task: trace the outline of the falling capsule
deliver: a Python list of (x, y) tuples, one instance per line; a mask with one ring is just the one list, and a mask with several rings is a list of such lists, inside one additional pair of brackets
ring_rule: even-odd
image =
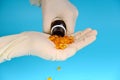
[(60, 65), (59, 67), (58, 65), (57, 70), (60, 71), (61, 69)]
[(52, 80), (52, 78), (50, 77), (48, 77), (47, 80)]

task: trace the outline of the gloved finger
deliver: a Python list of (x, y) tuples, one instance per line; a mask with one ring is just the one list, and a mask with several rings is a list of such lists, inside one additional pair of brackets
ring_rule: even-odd
[(68, 2), (69, 3), (68, 7), (69, 5), (69, 8), (73, 9), (71, 10), (73, 13), (73, 17), (74, 15), (73, 20), (77, 20), (75, 19), (77, 18), (79, 13), (78, 10), (72, 3)]
[(79, 37), (75, 40), (81, 40), (88, 37), (92, 36), (96, 36), (97, 35), (97, 31), (95, 30), (91, 30), (91, 31), (81, 36), (82, 35), (78, 36)]
[(83, 36), (92, 30), (91, 28), (87, 28), (87, 29), (81, 32), (78, 32), (74, 34), (74, 38), (77, 39)]
[(67, 27), (67, 35), (73, 34), (74, 33), (74, 29), (78, 15), (78, 11), (71, 3), (69, 6), (69, 10), (68, 8), (64, 13), (63, 11), (63, 20), (64, 20)]
[[(43, 14), (43, 32), (50, 34), (50, 32), (51, 24), (53, 20), (55, 17), (54, 13), (46, 12)], [(49, 14), (48, 15), (48, 13), (49, 13)]]
[(91, 36), (89, 37), (81, 39), (83, 40), (78, 41), (77, 40), (74, 44), (77, 50), (81, 49), (88, 45), (94, 41), (96, 40), (96, 36)]
[(74, 33), (75, 21), (74, 21), (72, 16), (67, 16), (63, 18), (65, 19), (64, 20), (66, 25), (67, 31), (67, 35), (72, 34)]

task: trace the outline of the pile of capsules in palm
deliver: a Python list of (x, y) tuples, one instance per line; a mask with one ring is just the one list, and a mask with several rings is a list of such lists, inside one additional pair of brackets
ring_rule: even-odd
[(68, 45), (74, 42), (74, 37), (72, 36), (65, 36), (63, 37), (55, 35), (51, 35), (49, 38), (55, 45), (57, 50), (58, 49), (62, 49), (62, 50), (68, 47)]

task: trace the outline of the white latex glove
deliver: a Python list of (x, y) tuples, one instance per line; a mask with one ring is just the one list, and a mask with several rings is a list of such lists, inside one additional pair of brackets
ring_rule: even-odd
[(60, 20), (59, 19), (64, 21), (66, 25), (67, 29), (67, 35), (70, 34), (74, 33), (74, 28), (78, 14), (78, 10), (68, 1), (70, 0), (30, 0), (32, 4), (39, 6), (40, 6), (40, 2), (41, 3), (43, 16), (43, 31), (46, 33), (50, 34), (51, 23), (56, 20)]
[(48, 34), (37, 32), (24, 32), (20, 34), (7, 36), (3, 37), (0, 38), (0, 62), (2, 62), (6, 60), (10, 60), (11, 58), (18, 57), (26, 55), (32, 55), (37, 56), (44, 59), (49, 60), (65, 60), (72, 56), (79, 50), (91, 43), (96, 39), (97, 32), (95, 30), (87, 29), (85, 31), (79, 32), (75, 34), (74, 33), (75, 41), (75, 42), (69, 45), (66, 49), (62, 50), (58, 49), (55, 48), (55, 44), (51, 41), (48, 39), (50, 35)]

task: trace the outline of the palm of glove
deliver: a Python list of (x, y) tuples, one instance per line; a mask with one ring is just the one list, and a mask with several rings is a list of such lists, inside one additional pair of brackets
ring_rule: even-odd
[(54, 43), (48, 39), (50, 35), (48, 34), (37, 32), (26, 32), (16, 35), (9, 36), (0, 38), (0, 62), (3, 62), (4, 60), (8, 60), (12, 58), (26, 55), (30, 54), (33, 55), (40, 57), (44, 59), (51, 60), (65, 60), (72, 56), (79, 50), (91, 43), (96, 39), (97, 32), (95, 30), (87, 29), (84, 31), (80, 32), (73, 34), (73, 35), (75, 39), (74, 43), (71, 44), (65, 49), (64, 50), (56, 49)]
[[(75, 39), (74, 43), (70, 44), (69, 45), (68, 47), (62, 50), (58, 49), (55, 48), (55, 44), (49, 40), (48, 41), (48, 37), (51, 35), (48, 35), (44, 34), (44, 40), (45, 38), (44, 43), (43, 45), (45, 45), (43, 48), (44, 51), (44, 48), (46, 48), (45, 52), (43, 51), (43, 55), (45, 55), (45, 57), (43, 57), (44, 59), (55, 60), (65, 60), (72, 56), (79, 50), (83, 48), (94, 41), (96, 38), (97, 32), (95, 30), (91, 30), (90, 28), (88, 29), (87, 29), (84, 31), (73, 34), (72, 37), (73, 35)], [(47, 59), (46, 57), (47, 55)]]

